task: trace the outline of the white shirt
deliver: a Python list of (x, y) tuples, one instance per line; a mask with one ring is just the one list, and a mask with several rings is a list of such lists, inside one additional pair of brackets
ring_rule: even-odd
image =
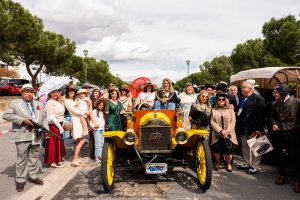
[(103, 114), (103, 113), (101, 110), (99, 113), (99, 118), (97, 115), (97, 109), (94, 109), (92, 112), (93, 115), (96, 122), (99, 126), (99, 128), (95, 129), (92, 120), (90, 120), (90, 126), (95, 130), (105, 130), (105, 120)]

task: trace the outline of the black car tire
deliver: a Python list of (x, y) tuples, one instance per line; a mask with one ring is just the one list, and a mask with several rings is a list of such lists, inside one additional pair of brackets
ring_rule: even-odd
[(114, 146), (112, 140), (105, 138), (105, 139), (102, 151), (101, 160), (101, 177), (104, 190), (108, 193), (109, 192), (113, 189), (114, 185), (115, 169), (115, 153)]

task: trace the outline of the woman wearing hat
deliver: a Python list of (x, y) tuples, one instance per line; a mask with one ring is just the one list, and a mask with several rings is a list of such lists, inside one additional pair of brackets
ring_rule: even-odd
[(94, 158), (94, 162), (98, 163), (102, 162), (100, 161), (101, 159), (102, 149), (104, 142), (104, 137), (102, 137), (102, 134), (110, 127), (106, 126), (108, 125), (108, 120), (107, 115), (105, 111), (105, 109), (107, 106), (107, 100), (103, 98), (99, 98), (94, 102), (94, 106), (95, 108), (92, 112), (92, 114), (97, 124), (99, 125), (98, 128), (95, 127), (93, 122), (91, 121), (90, 120), (90, 125), (93, 129), (94, 143), (95, 149)]
[(138, 97), (135, 101), (135, 107), (138, 109), (144, 108), (147, 109), (153, 109), (153, 108), (155, 97), (154, 89), (156, 89), (156, 85), (150, 82), (147, 82), (145, 86), (143, 86), (144, 91), (139, 93)]
[(109, 110), (108, 119), (109, 127), (109, 131), (118, 130), (122, 130), (120, 113), (121, 114), (123, 114), (123, 110), (120, 101), (118, 101), (119, 96), (119, 92), (117, 88), (112, 88), (109, 93), (108, 106)]
[(225, 158), (227, 165), (227, 171), (232, 172), (231, 162), (232, 158), (232, 152), (233, 144), (238, 146), (235, 130), (235, 124), (236, 120), (234, 110), (229, 108), (229, 103), (227, 94), (223, 92), (217, 92), (215, 100), (216, 105), (212, 110), (211, 119), (210, 123), (212, 128), (211, 144), (213, 147), (214, 155), (216, 162), (215, 171), (219, 171), (221, 155), (225, 153)]
[(132, 100), (129, 94), (129, 89), (127, 85), (122, 85), (120, 89), (120, 97), (117, 99), (121, 102), (123, 111), (126, 112), (130, 109), (132, 108)]
[(66, 96), (65, 105), (71, 115), (71, 120), (73, 125), (72, 134), (73, 139), (77, 140), (73, 159), (71, 165), (71, 166), (75, 167), (80, 165), (84, 163), (79, 159), (79, 154), (80, 150), (84, 143), (85, 139), (83, 134), (83, 130), (82, 126), (80, 122), (80, 117), (82, 117), (85, 115), (90, 115), (90, 111), (81, 111), (77, 108), (74, 107), (77, 103), (76, 94), (77, 90), (76, 89), (73, 85), (69, 85), (66, 89)]
[(187, 84), (186, 82), (185, 88), (184, 88), (182, 93), (179, 94), (179, 98), (181, 99), (180, 104), (181, 108), (182, 107), (184, 114), (184, 130), (189, 130), (190, 128), (190, 122), (189, 117), (190, 109), (192, 105), (192, 104), (196, 102), (197, 95), (195, 93), (192, 83), (188, 82)]
[[(54, 133), (62, 137), (62, 132), (63, 134), (64, 130), (62, 126), (64, 118), (65, 109), (64, 105), (60, 102), (58, 96), (59, 90), (52, 90), (48, 95), (45, 109), (46, 109), (47, 116), (47, 120), (49, 124), (49, 129)], [(66, 153), (65, 149), (64, 142), (62, 139), (52, 136), (54, 137), (47, 138), (45, 143), (45, 147), (44, 162), (50, 164), (51, 167), (65, 167), (62, 163), (62, 157), (67, 154)]]

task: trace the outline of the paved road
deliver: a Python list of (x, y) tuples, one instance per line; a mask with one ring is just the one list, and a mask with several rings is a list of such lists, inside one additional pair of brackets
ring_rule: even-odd
[[(177, 168), (170, 172), (164, 175), (147, 175), (142, 171), (126, 171), (118, 170), (116, 174), (115, 187), (113, 191), (109, 193), (105, 193), (100, 182), (100, 165), (95, 163), (87, 157), (89, 154), (88, 145), (84, 146), (80, 154), (87, 163), (85, 166), (76, 168), (70, 167), (70, 162), (74, 149), (74, 145), (71, 140), (66, 142), (67, 157), (65, 155), (65, 168), (59, 169), (49, 168), (49, 165), (43, 164), (41, 156), (39, 164), (40, 168), (39, 173), (45, 184), (44, 186), (33, 186), (33, 184), (27, 183), (24, 191), (20, 193), (16, 192), (14, 182), (15, 172), (16, 150), (14, 143), (9, 142), (9, 133), (0, 135), (0, 178), (1, 182), (0, 193), (0, 199), (53, 199), (57, 200), (64, 199), (135, 199), (182, 199), (186, 200), (209, 199), (261, 199), (265, 200), (270, 199), (299, 199), (300, 195), (292, 191), (293, 181), (281, 186), (274, 184), (275, 179), (278, 177), (277, 170), (272, 160), (264, 158), (258, 173), (253, 175), (249, 175), (242, 171), (237, 171), (237, 164), (241, 162), (241, 157), (236, 153), (233, 168), (233, 172), (229, 173), (222, 169), (217, 172), (213, 171), (213, 181), (210, 189), (204, 193), (198, 186), (195, 172), (189, 169)], [(0, 131), (9, 129), (12, 124), (0, 125)], [(288, 174), (290, 180), (293, 180), (291, 176), (291, 169)], [(40, 152), (43, 153), (43, 148)]]
[(183, 199), (187, 200), (206, 199), (282, 199), (299, 199), (300, 195), (292, 191), (293, 181), (281, 186), (276, 185), (274, 182), (278, 175), (276, 167), (265, 163), (261, 164), (260, 172), (253, 175), (249, 175), (242, 171), (237, 170), (237, 163), (241, 163), (241, 157), (235, 154), (234, 165), (232, 174), (223, 169), (213, 172), (213, 179), (211, 188), (204, 193), (198, 186), (195, 172), (189, 169), (176, 168), (172, 171), (164, 175), (147, 175), (142, 171), (117, 171), (116, 176), (115, 187), (113, 191), (108, 194), (104, 192), (100, 180), (100, 166), (90, 161), (88, 165), (80, 170), (77, 174), (53, 199), (59, 200), (62, 199), (147, 199)]

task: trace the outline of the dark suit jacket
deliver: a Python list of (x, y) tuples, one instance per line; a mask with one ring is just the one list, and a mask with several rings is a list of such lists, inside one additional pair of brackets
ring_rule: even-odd
[(233, 100), (234, 111), (237, 115), (237, 113), (241, 105), (243, 100), (244, 100), (244, 97), (238, 94), (237, 95), (239, 101), (237, 104), (236, 97), (234, 96), (232, 96)]
[(252, 93), (247, 99), (244, 104), (242, 111), (239, 117), (238, 127), (238, 131), (240, 135), (251, 135), (254, 131), (259, 131), (263, 132), (263, 127), (265, 123), (265, 103), (264, 99), (260, 96), (255, 94), (256, 93)]

